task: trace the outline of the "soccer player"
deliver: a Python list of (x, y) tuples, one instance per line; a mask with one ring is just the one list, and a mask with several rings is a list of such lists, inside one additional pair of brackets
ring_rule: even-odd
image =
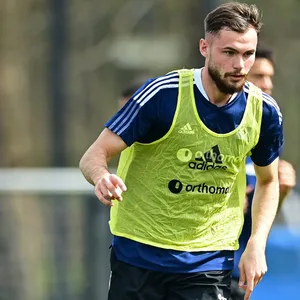
[[(240, 248), (235, 252), (234, 265), (234, 269), (232, 275), (232, 283), (231, 300), (243, 300), (245, 294), (244, 290), (240, 289), (238, 285), (239, 277), (240, 276), (238, 266), (239, 261), (244, 250), (251, 235), (251, 208), (256, 180), (253, 162), (250, 157), (247, 157), (246, 163), (247, 187), (248, 192), (245, 201), (245, 217), (243, 229), (239, 240)], [(273, 87), (274, 65), (273, 54), (271, 49), (267, 48), (258, 47), (256, 51), (256, 58), (253, 66), (247, 76), (247, 80), (251, 82), (261, 89), (265, 94), (266, 101), (273, 99), (266, 95), (271, 95)], [(279, 207), (284, 199), (296, 183), (296, 178), (295, 171), (291, 164), (283, 160), (279, 160), (279, 180), (280, 188)]]
[[(251, 236), (240, 262), (241, 270), (240, 285), (246, 291), (245, 300), (249, 299), (254, 288), (266, 272), (265, 247), (268, 234), (276, 213), (278, 202), (278, 156), (283, 143), (282, 118), (278, 105), (273, 98), (266, 98), (260, 89), (246, 82), (246, 77), (254, 62), (258, 35), (261, 25), (259, 12), (256, 6), (234, 2), (220, 5), (205, 17), (205, 38), (200, 40), (199, 46), (200, 52), (205, 58), (205, 64), (202, 69), (174, 71), (164, 76), (148, 80), (130, 99), (122, 109), (105, 124), (106, 128), (81, 158), (80, 168), (86, 179), (95, 186), (95, 193), (101, 202), (111, 208), (110, 229), (114, 236), (111, 254), (111, 280), (108, 300), (224, 300), (229, 298), (234, 252), (238, 247), (238, 239), (243, 223), (243, 209), (246, 186), (245, 159), (250, 153), (255, 166), (257, 181), (252, 214), (253, 228)], [(117, 175), (109, 173), (107, 164), (109, 159), (122, 152)]]

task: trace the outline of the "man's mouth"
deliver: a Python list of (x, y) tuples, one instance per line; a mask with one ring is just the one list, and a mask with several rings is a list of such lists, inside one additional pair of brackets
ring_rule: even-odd
[(241, 79), (245, 78), (245, 75), (239, 74), (229, 74), (228, 76), (235, 79)]

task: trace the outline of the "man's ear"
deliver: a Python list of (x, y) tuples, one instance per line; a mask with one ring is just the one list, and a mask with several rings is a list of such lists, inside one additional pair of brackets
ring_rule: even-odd
[(208, 55), (208, 44), (207, 40), (203, 39), (200, 39), (199, 44), (199, 52), (200, 52), (202, 56), (206, 58)]

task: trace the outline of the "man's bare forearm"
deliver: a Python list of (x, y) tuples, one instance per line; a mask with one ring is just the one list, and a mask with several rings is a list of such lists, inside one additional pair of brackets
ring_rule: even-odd
[(273, 222), (276, 214), (278, 205), (279, 197), (279, 184), (277, 178), (275, 178), (269, 182), (257, 183), (253, 200), (252, 209), (252, 233), (250, 238), (250, 242), (253, 241), (259, 242), (261, 246), (265, 248), (267, 239)]
[(117, 155), (127, 147), (123, 140), (117, 135), (108, 129), (104, 129), (97, 139), (89, 148), (80, 160), (79, 167), (87, 181), (94, 185), (104, 176), (109, 174), (108, 167), (108, 162), (116, 155)]
[(109, 157), (108, 159), (107, 154), (104, 150), (100, 149), (94, 149), (91, 147), (85, 154), (80, 161), (80, 162), (79, 166), (81, 171), (88, 182), (94, 185), (96, 184), (98, 180), (106, 174), (109, 173), (108, 168), (108, 163)]

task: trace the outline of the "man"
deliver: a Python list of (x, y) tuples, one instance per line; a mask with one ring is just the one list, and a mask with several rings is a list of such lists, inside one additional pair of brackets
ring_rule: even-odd
[[(253, 163), (249, 156), (246, 161), (247, 187), (248, 193), (245, 202), (245, 217), (243, 229), (239, 240), (240, 248), (235, 252), (234, 265), (234, 269), (232, 275), (232, 283), (231, 300), (243, 300), (245, 294), (244, 290), (240, 289), (238, 285), (239, 277), (240, 276), (238, 266), (241, 256), (246, 247), (249, 238), (251, 234), (251, 208), (255, 185), (256, 181)], [(273, 87), (274, 63), (272, 50), (267, 48), (258, 47), (256, 51), (256, 58), (253, 66), (248, 74), (247, 79), (261, 89), (266, 94), (271, 95)], [(281, 205), (284, 199), (296, 183), (295, 171), (291, 164), (283, 160), (279, 160), (279, 179), (280, 189), (279, 206)], [(266, 99), (270, 99), (265, 95)]]
[[(281, 121), (282, 117), (275, 100), (267, 101), (258, 88), (246, 82), (246, 76), (254, 62), (258, 34), (261, 26), (259, 10), (255, 6), (235, 2), (221, 5), (205, 17), (205, 39), (200, 39), (200, 52), (205, 58), (205, 66), (201, 69), (176, 71), (146, 82), (117, 114), (108, 121), (104, 130), (80, 160), (80, 168), (86, 179), (95, 186), (95, 193), (100, 201), (111, 208), (110, 229), (114, 236), (111, 255), (111, 267), (112, 275), (108, 299), (142, 300), (225, 300), (229, 298), (234, 251), (238, 248), (238, 239), (243, 223), (243, 206), (245, 191), (245, 158), (250, 153), (255, 165), (257, 180), (256, 194), (253, 200), (253, 231), (240, 262), (241, 275), (240, 284), (246, 291), (245, 299), (249, 299), (254, 288), (266, 272), (265, 247), (268, 234), (275, 215), (278, 203), (278, 157), (283, 141)], [(121, 156), (117, 175), (109, 174), (107, 162), (125, 149)]]
[[(256, 58), (253, 66), (248, 74), (247, 79), (261, 89), (265, 94), (271, 95), (273, 88), (273, 78), (275, 70), (274, 65), (273, 53), (271, 49), (265, 47), (259, 47), (256, 52)], [(292, 165), (286, 161), (282, 160), (279, 160), (279, 182), (280, 186), (279, 209), (283, 201), (290, 192), (292, 188), (296, 185), (296, 174), (294, 169)], [(252, 168), (250, 165), (250, 174)]]

